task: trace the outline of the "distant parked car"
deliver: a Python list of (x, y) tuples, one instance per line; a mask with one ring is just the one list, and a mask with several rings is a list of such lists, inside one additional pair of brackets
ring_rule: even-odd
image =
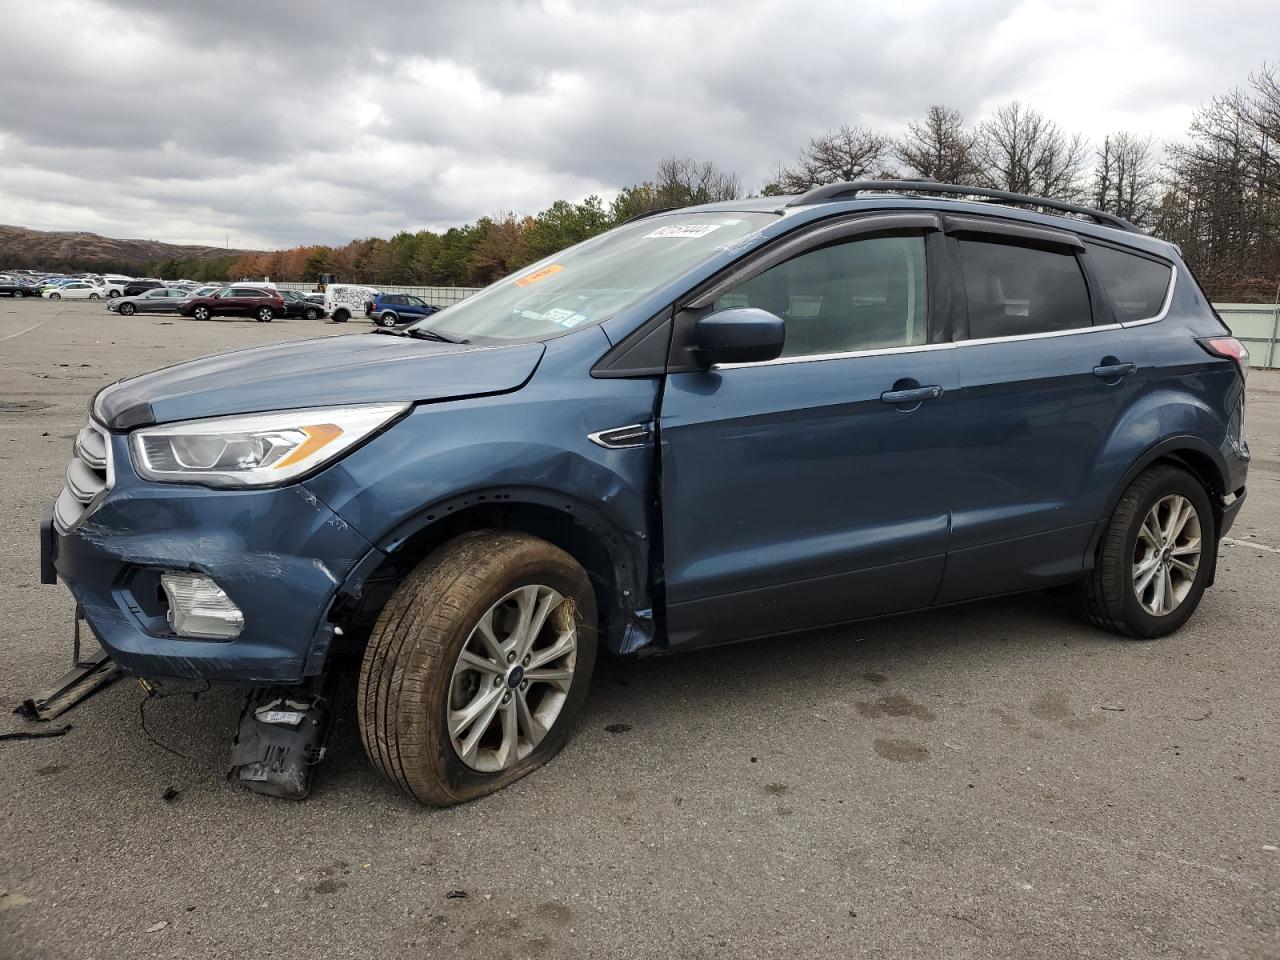
[(59, 286), (45, 290), (42, 296), (51, 300), (72, 299), (101, 299), (104, 295), (104, 289), (100, 286), (91, 283), (87, 281), (76, 280)]
[(215, 316), (252, 316), (260, 322), (268, 322), (285, 315), (285, 300), (276, 292), (265, 288), (234, 285), (226, 287), (211, 295), (186, 299), (179, 305), (179, 313), (200, 320), (207, 320)]
[(334, 322), (346, 322), (358, 313), (364, 314), (366, 303), (377, 296), (378, 291), (372, 287), (348, 284), (330, 284), (326, 286), (324, 304), (325, 308)]
[(123, 286), (122, 291), (120, 295), (128, 297), (136, 296), (147, 291), (164, 287), (164, 285), (161, 281), (153, 279), (139, 279), (131, 281)]
[(25, 297), (33, 297), (39, 295), (38, 288), (34, 285), (22, 282), (16, 278), (11, 278), (4, 281), (0, 281), (0, 295), (8, 295), (14, 298)]
[(224, 288), (227, 284), (219, 283), (213, 283), (200, 286), (189, 292), (189, 297), (194, 297), (209, 296)]
[(364, 313), (377, 325), (383, 327), (391, 327), (402, 323), (420, 319), (437, 312), (439, 308), (428, 304), (420, 298), (412, 295), (379, 293), (371, 300), (366, 302)]
[(279, 291), (284, 300), (286, 317), (300, 317), (304, 319), (314, 321), (326, 316), (324, 308), (322, 303), (318, 304), (299, 293), (292, 291)]
[(107, 309), (127, 316), (135, 313), (177, 313), (180, 306), (189, 299), (189, 295), (185, 290), (170, 288), (157, 288), (135, 296), (121, 297), (109, 300)]
[(119, 297), (124, 295), (124, 288), (132, 280), (112, 277), (103, 277), (102, 284), (104, 295), (109, 299)]

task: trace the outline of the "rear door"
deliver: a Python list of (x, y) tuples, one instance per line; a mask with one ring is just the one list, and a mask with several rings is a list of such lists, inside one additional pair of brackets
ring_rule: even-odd
[[(725, 289), (713, 290), (676, 315), (672, 369), (665, 388), (659, 424), (667, 628), (672, 645), (697, 644), (796, 630), (928, 605), (940, 586), (948, 540), (950, 487), (956, 420), (956, 353), (945, 329), (948, 294), (933, 261), (942, 239), (936, 216), (882, 215), (810, 233), (828, 241), (808, 250), (804, 236), (791, 241), (795, 255), (766, 252), (757, 265), (738, 270)], [(682, 340), (699, 314), (744, 304), (766, 309), (787, 321), (787, 346), (779, 360), (701, 370), (682, 365)]]
[(1060, 582), (1081, 571), (1087, 546), (1110, 491), (1097, 489), (1091, 482), (1107, 440), (1123, 409), (1134, 400), (1149, 363), (1137, 337), (1117, 324), (1093, 276), (1084, 244), (1073, 234), (987, 218), (947, 218), (948, 242), (956, 279), (958, 361), (961, 386), (951, 549), (939, 603), (1009, 592)]

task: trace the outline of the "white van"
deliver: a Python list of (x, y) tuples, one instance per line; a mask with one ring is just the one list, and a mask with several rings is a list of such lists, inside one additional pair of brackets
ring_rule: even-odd
[(334, 322), (348, 322), (352, 317), (365, 317), (365, 304), (375, 299), (378, 292), (376, 288), (366, 286), (346, 284), (329, 284), (325, 291), (324, 307)]

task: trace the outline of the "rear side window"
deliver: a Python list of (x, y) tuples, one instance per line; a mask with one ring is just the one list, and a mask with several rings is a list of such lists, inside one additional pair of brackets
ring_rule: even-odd
[(1021, 336), (1089, 327), (1093, 322), (1087, 285), (1077, 260), (1071, 253), (984, 240), (961, 238), (958, 243), (968, 310), (969, 339)]
[(1121, 322), (1142, 320), (1157, 316), (1162, 310), (1172, 276), (1172, 267), (1168, 264), (1101, 245), (1086, 244), (1090, 264), (1112, 304), (1116, 320)]

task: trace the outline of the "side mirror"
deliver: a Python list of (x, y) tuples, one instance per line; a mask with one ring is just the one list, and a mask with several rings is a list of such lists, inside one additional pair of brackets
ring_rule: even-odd
[(702, 317), (695, 322), (694, 336), (698, 358), (705, 366), (726, 363), (743, 363), (773, 360), (781, 355), (785, 341), (785, 322), (779, 317), (760, 308), (747, 307), (723, 309)]

